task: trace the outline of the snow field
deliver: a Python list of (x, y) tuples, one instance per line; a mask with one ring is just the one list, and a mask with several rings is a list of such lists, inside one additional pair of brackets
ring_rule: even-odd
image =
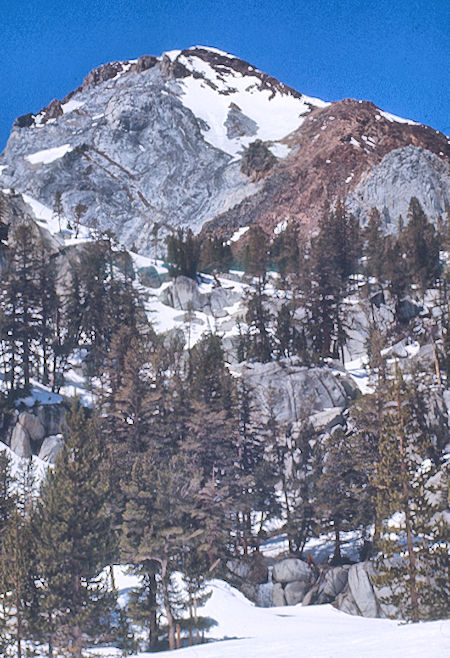
[[(330, 605), (301, 607), (302, 605), (278, 608), (258, 608), (244, 597), (240, 592), (223, 581), (212, 579), (209, 583), (212, 595), (198, 613), (216, 620), (217, 624), (210, 629), (207, 636), (218, 641), (164, 653), (164, 655), (191, 658), (399, 658), (404, 655), (410, 658), (440, 658), (450, 654), (450, 620), (407, 625), (391, 620), (354, 617), (337, 610)], [(115, 567), (115, 576), (122, 603), (126, 601), (126, 589), (137, 585), (137, 577), (125, 575), (125, 567)], [(100, 655), (105, 658), (120, 655), (116, 649), (94, 649), (91, 655)], [(138, 658), (151, 658), (154, 654), (140, 653)]]
[[(178, 61), (202, 77), (196, 78), (191, 76), (179, 82), (182, 91), (181, 102), (193, 112), (195, 116), (206, 122), (210, 128), (202, 133), (207, 142), (234, 157), (256, 139), (276, 141), (281, 139), (301, 125), (304, 115), (310, 112), (311, 106), (325, 107), (329, 104), (315, 98), (304, 96), (297, 98), (291, 94), (273, 93), (271, 89), (261, 89), (261, 79), (251, 73), (256, 70), (250, 67), (249, 72), (244, 75), (230, 68), (219, 71), (193, 53), (192, 55), (178, 55)], [(257, 135), (228, 139), (225, 123), (231, 104), (236, 105), (242, 113), (254, 121), (258, 127)], [(281, 148), (282, 158), (287, 154), (286, 149)]]

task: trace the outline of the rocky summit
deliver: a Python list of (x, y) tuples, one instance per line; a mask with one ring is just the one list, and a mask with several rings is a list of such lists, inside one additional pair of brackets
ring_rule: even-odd
[(178, 226), (231, 238), (239, 228), (257, 222), (271, 234), (282, 222), (293, 221), (313, 230), (325, 205), (342, 198), (364, 225), (371, 207), (377, 207), (389, 231), (395, 229), (400, 215), (404, 216), (412, 193), (417, 197), (431, 220), (445, 214), (450, 198), (449, 140), (445, 135), (426, 126), (385, 113), (371, 103), (348, 99), (331, 103), (307, 97), (238, 58), (212, 48), (198, 46), (185, 50), (167, 52), (158, 57), (145, 55), (136, 60), (109, 63), (91, 71), (80, 86), (61, 101), (56, 99), (38, 113), (21, 116), (15, 122), (6, 149), (0, 157), (0, 187), (23, 193), (37, 215), (53, 207), (56, 195), (60, 195), (65, 216), (70, 216), (77, 205), (85, 207), (82, 224), (98, 223), (102, 229), (112, 229), (127, 247), (134, 245), (142, 253), (149, 253), (156, 226), (165, 232)]

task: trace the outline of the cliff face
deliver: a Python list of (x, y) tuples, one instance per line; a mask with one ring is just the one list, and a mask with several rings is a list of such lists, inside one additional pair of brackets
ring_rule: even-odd
[(405, 217), (411, 196), (417, 197), (431, 218), (443, 215), (450, 202), (449, 140), (446, 136), (428, 127), (399, 119), (378, 109), (371, 103), (347, 99), (312, 111), (300, 127), (283, 140), (291, 149), (286, 158), (279, 160), (266, 177), (258, 193), (215, 219), (207, 226), (207, 230), (228, 232), (257, 220), (270, 233), (279, 222), (286, 219), (300, 223), (310, 229), (316, 226), (325, 206), (331, 205), (338, 199), (346, 200), (348, 207), (364, 225), (372, 207), (377, 207), (385, 221), (388, 230), (394, 230), (400, 214)]
[[(314, 228), (325, 204), (344, 198), (363, 223), (371, 207), (376, 204), (388, 224), (394, 227), (413, 193), (419, 198), (431, 218), (444, 213), (449, 201), (449, 143), (447, 137), (427, 127), (393, 117), (367, 102), (348, 100), (329, 104), (303, 95), (235, 57), (210, 48), (197, 48), (166, 53), (160, 57), (144, 56), (134, 61), (109, 63), (89, 73), (80, 87), (61, 101), (55, 99), (37, 115), (28, 114), (17, 119), (6, 148), (0, 159), (0, 186), (25, 193), (51, 209), (57, 192), (61, 193), (64, 212), (69, 217), (78, 203), (87, 207), (82, 223), (97, 221), (104, 228), (111, 228), (128, 247), (134, 244), (142, 253), (149, 250), (153, 227), (156, 223), (166, 229), (187, 225), (197, 232), (204, 226), (229, 238), (237, 227), (259, 221), (269, 232), (286, 218)], [(263, 145), (247, 150), (256, 140)]]

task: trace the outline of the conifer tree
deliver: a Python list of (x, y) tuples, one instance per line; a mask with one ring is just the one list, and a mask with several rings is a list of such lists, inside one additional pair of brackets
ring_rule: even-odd
[(88, 209), (87, 206), (81, 203), (79, 203), (74, 207), (73, 211), (75, 219), (75, 238), (77, 238), (79, 233), (80, 223), (82, 218), (85, 214)]
[[(435, 447), (439, 444), (438, 430), (432, 425), (423, 426), (422, 410), (415, 399), (412, 388), (405, 379), (397, 366), (395, 375), (388, 389), (382, 433), (380, 440), (376, 480), (379, 512), (385, 519), (379, 563), (380, 575), (376, 582), (391, 589), (391, 595), (384, 597), (384, 602), (395, 605), (403, 618), (415, 622), (427, 617), (443, 605), (442, 592), (442, 580), (446, 569), (441, 547), (445, 540), (445, 527), (430, 494), (429, 485), (431, 478), (441, 464)], [(416, 373), (414, 390), (421, 389), (423, 394), (430, 390), (428, 384), (425, 388)], [(394, 561), (393, 556), (401, 556)], [(429, 608), (428, 601), (433, 602)]]
[[(146, 573), (149, 579), (154, 572), (156, 562), (160, 579), (165, 616), (167, 620), (169, 644), (170, 649), (175, 649), (175, 631), (176, 619), (174, 611), (176, 604), (172, 590), (172, 574), (180, 565), (183, 551), (189, 549), (190, 542), (198, 529), (195, 524), (195, 516), (196, 496), (200, 488), (200, 475), (193, 465), (181, 455), (174, 456), (165, 466), (156, 465), (150, 452), (135, 460), (130, 485), (126, 488), (128, 500), (124, 516), (121, 548), (124, 559), (133, 565), (137, 573)], [(154, 599), (150, 599), (147, 614), (150, 634), (154, 625)]]
[(286, 229), (278, 234), (274, 239), (270, 248), (270, 255), (273, 265), (280, 274), (280, 285), (284, 288), (289, 286), (290, 275), (296, 274), (302, 262), (304, 256), (300, 241), (299, 229), (294, 223), (288, 223)]
[(229, 244), (225, 244), (219, 237), (208, 237), (201, 245), (199, 265), (199, 269), (203, 272), (211, 273), (216, 272), (227, 272), (231, 266), (232, 258), (231, 248)]
[(212, 592), (207, 590), (204, 574), (208, 572), (208, 567), (202, 560), (197, 551), (191, 551), (183, 561), (183, 577), (187, 598), (186, 604), (188, 615), (188, 619), (183, 621), (183, 627), (188, 629), (188, 642), (189, 646), (200, 643), (200, 631), (210, 627), (211, 621), (206, 618), (202, 617), (198, 614), (198, 608), (204, 605), (210, 597)]
[(281, 307), (277, 315), (277, 319), (275, 333), (275, 338), (277, 345), (277, 350), (279, 357), (289, 357), (294, 352), (295, 336), (295, 328), (293, 325), (293, 319), (291, 310), (288, 304), (284, 303)]
[(167, 261), (169, 265), (170, 274), (175, 277), (183, 275), (196, 281), (199, 266), (200, 254), (200, 243), (197, 237), (196, 238), (190, 228), (185, 232), (181, 227), (175, 234), (172, 234), (167, 237)]
[(343, 300), (345, 293), (345, 281), (342, 277), (341, 265), (337, 266), (334, 257), (330, 256), (329, 247), (326, 243), (326, 229), (323, 225), (318, 236), (311, 241), (309, 257), (306, 270), (303, 277), (302, 296), (302, 305), (305, 309), (304, 328), (307, 340), (316, 359), (330, 356), (343, 358), (343, 350), (346, 340), (346, 332), (343, 308)]
[(406, 260), (403, 256), (403, 251), (400, 237), (388, 236), (386, 247), (386, 254), (384, 270), (390, 291), (397, 303), (403, 298), (409, 289), (411, 284), (411, 278), (409, 268)]
[(414, 283), (418, 284), (422, 293), (431, 285), (435, 282), (439, 274), (440, 267), (439, 260), (439, 238), (432, 223), (428, 221), (427, 217), (416, 197), (412, 197), (410, 201), (408, 212), (408, 222), (401, 236), (402, 244), (411, 276)]
[[(56, 330), (55, 323), (59, 302), (56, 290), (56, 272), (54, 260), (48, 257), (42, 249), (36, 264), (36, 270), (38, 290), (38, 297), (37, 301), (39, 320), (37, 330), (37, 353), (41, 355), (42, 369), (40, 378), (43, 384), (47, 385), (50, 380), (50, 368), (51, 358), (54, 347), (55, 334)], [(55, 367), (55, 359), (53, 359), (53, 364)], [(53, 380), (56, 373), (53, 373)]]
[(101, 637), (106, 612), (114, 605), (114, 594), (109, 591), (99, 575), (103, 567), (110, 562), (113, 541), (105, 507), (107, 489), (102, 479), (101, 465), (102, 449), (99, 430), (94, 421), (90, 420), (78, 400), (74, 400), (71, 410), (66, 414), (63, 448), (57, 458), (54, 470), (49, 472), (43, 484), (34, 523), (41, 588), (41, 599), (39, 607), (43, 628), (50, 646), (70, 647), (73, 656), (81, 658), (83, 642), (86, 638)]
[(364, 253), (366, 257), (365, 269), (368, 275), (377, 278), (380, 282), (384, 276), (385, 258), (385, 240), (382, 228), (382, 221), (378, 211), (375, 207), (370, 214), (368, 223), (363, 234), (365, 246), (364, 247)]
[(269, 240), (267, 235), (259, 225), (252, 225), (248, 231), (247, 242), (244, 254), (244, 265), (245, 273), (257, 278), (259, 289), (265, 280), (269, 261)]
[(69, 307), (79, 306), (79, 310), (74, 309), (79, 323), (78, 333), (81, 341), (88, 347), (88, 356), (85, 362), (87, 378), (98, 375), (104, 366), (111, 344), (112, 337), (121, 326), (137, 326), (139, 319), (137, 298), (128, 267), (123, 273), (118, 265), (121, 256), (114, 248), (114, 239), (109, 233), (99, 235), (92, 243), (84, 245), (79, 264), (76, 268), (74, 281), (75, 285), (73, 292), (76, 297)]
[(12, 512), (14, 508), (14, 500), (12, 494), (12, 489), (13, 479), (11, 473), (11, 460), (6, 451), (2, 450), (0, 453), (0, 548), (4, 529), (7, 525)]
[(348, 437), (342, 428), (338, 427), (333, 429), (324, 441), (323, 471), (317, 482), (317, 501), (323, 528), (332, 530), (334, 534), (334, 552), (331, 563), (338, 564), (342, 561), (341, 548), (341, 533), (352, 528), (359, 517), (360, 493), (364, 490), (366, 483), (366, 475), (360, 464), (356, 463), (353, 457), (353, 451)]
[(272, 316), (265, 291), (265, 278), (258, 278), (255, 291), (248, 295), (247, 304), (246, 321), (249, 327), (248, 336), (248, 351), (247, 358), (254, 359), (260, 362), (265, 363), (270, 361), (272, 357), (273, 343), (271, 334), (269, 330), (272, 320)]
[(253, 549), (259, 550), (259, 545), (263, 532), (264, 524), (279, 513), (280, 509), (275, 492), (276, 474), (274, 463), (266, 454), (266, 440), (272, 437), (270, 431), (266, 433), (266, 428), (260, 418), (256, 416), (251, 392), (245, 382), (240, 382), (238, 398), (239, 429), (237, 441), (237, 455), (235, 459), (235, 481), (231, 488), (233, 495), (233, 511), (235, 515), (234, 533), (237, 541), (236, 548), (240, 548), (245, 555)]
[(6, 360), (5, 369), (6, 380), (11, 391), (22, 385), (25, 389), (29, 387), (32, 369), (33, 345), (37, 337), (40, 318), (39, 313), (39, 292), (35, 267), (35, 259), (37, 251), (37, 246), (35, 238), (30, 227), (23, 223), (19, 223), (15, 229), (13, 240), (14, 246), (10, 253), (7, 271), (1, 282), (0, 294), (2, 310), (1, 328)]
[(31, 524), (31, 517), (33, 502), (34, 477), (31, 461), (19, 473), (16, 480), (16, 491), (14, 497), (14, 507), (3, 535), (0, 556), (0, 588), (2, 595), (1, 617), (6, 626), (11, 629), (11, 637), (16, 648), (16, 656), (20, 658), (23, 654), (23, 642), (32, 634), (36, 616), (38, 594), (36, 586), (35, 541)]
[(59, 230), (61, 233), (61, 222), (63, 214), (62, 193), (58, 190), (55, 195), (55, 197), (53, 207), (53, 216), (57, 218)]

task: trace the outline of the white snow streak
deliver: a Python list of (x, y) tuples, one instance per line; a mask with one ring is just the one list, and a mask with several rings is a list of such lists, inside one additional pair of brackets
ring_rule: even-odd
[(408, 119), (406, 119), (390, 113), (382, 111), (378, 112), (390, 122), (394, 122), (412, 125), (419, 125), (418, 122)]
[(246, 227), (241, 227), (235, 231), (228, 242), (230, 243), (235, 242), (236, 242), (248, 231), (250, 227), (248, 226), (244, 226)]
[(69, 152), (73, 150), (70, 144), (63, 144), (61, 146), (43, 150), (25, 156), (25, 159), (32, 164), (49, 164), (62, 157)]
[(85, 103), (81, 101), (71, 100), (69, 100), (69, 101), (63, 104), (62, 105), (63, 113), (66, 114), (70, 113), (75, 110), (78, 109), (84, 105)]

